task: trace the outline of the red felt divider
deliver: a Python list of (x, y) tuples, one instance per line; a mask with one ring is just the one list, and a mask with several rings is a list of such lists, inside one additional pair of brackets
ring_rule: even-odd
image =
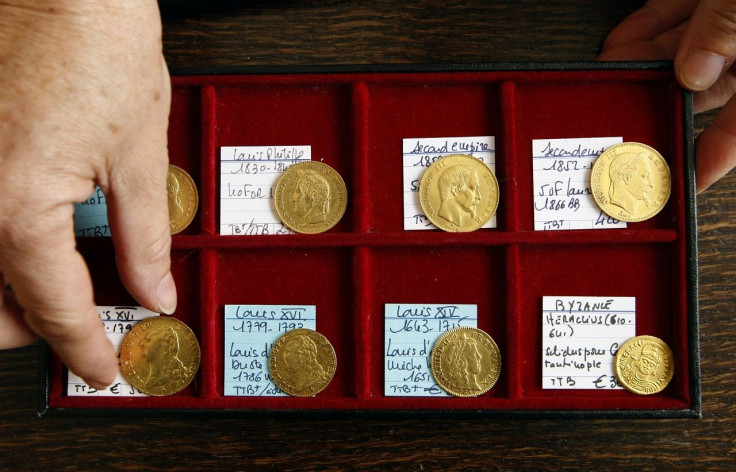
[[(691, 282), (694, 228), (687, 226), (694, 203), (688, 180), (689, 107), (670, 69), (578, 69), (568, 70), (510, 70), (357, 72), (174, 76), (169, 141), (171, 162), (189, 171), (200, 190), (200, 209), (191, 227), (173, 238), (172, 264), (180, 299), (176, 316), (194, 329), (202, 348), (202, 365), (195, 383), (175, 396), (156, 398), (107, 398), (66, 396), (65, 371), (56, 357), (49, 364), (48, 408), (83, 409), (284, 410), (404, 410), (563, 411), (696, 411), (699, 400), (692, 372), (698, 353), (692, 335), (697, 323), (690, 298), (696, 289)], [(661, 151), (672, 168), (672, 199), (658, 216), (623, 229), (547, 232), (533, 231), (532, 139), (620, 136), (626, 141), (643, 142)], [(637, 305), (637, 333), (659, 336), (673, 348), (677, 365), (671, 386), (655, 396), (637, 396), (626, 391), (542, 390), (541, 299), (546, 295), (635, 296)], [(219, 236), (219, 148), (225, 146), (289, 144), (312, 146), (312, 158), (333, 166), (345, 180), (349, 195), (347, 214), (337, 226), (325, 234), (273, 236)], [(491, 334), (501, 349), (503, 369), (497, 386), (478, 398), (408, 398), (384, 396), (384, 304), (389, 303), (444, 303), (448, 301), (478, 305), (478, 326)], [(286, 304), (316, 304), (318, 329), (336, 348), (338, 372), (326, 390), (311, 398), (282, 397), (274, 398), (224, 396), (224, 305), (229, 304)], [(403, 230), (402, 139), (423, 137), (495, 135), (500, 199), (497, 228), (466, 234)], [(116, 275), (112, 244), (107, 240), (80, 239), (79, 246), (91, 267), (98, 305), (135, 304)]]

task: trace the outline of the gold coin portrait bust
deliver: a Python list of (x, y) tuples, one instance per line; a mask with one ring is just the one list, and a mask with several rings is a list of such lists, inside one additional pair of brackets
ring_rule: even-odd
[(430, 357), (430, 366), (434, 379), (441, 388), (451, 395), (462, 397), (469, 397), (481, 395), (490, 390), (495, 384), (500, 376), (501, 364), (500, 350), (491, 336), (479, 329), (467, 327), (458, 327), (445, 332), (438, 338), (433, 347)]
[(671, 350), (663, 341), (656, 337), (643, 335), (630, 339), (620, 347), (615, 357), (615, 372), (619, 382), (629, 391), (643, 395), (653, 394), (661, 391), (668, 385), (674, 374), (674, 358)]
[(308, 161), (291, 165), (277, 180), (274, 190), (274, 206), (277, 214), (286, 227), (299, 233), (310, 234), (322, 233), (334, 227), (345, 213), (347, 205), (347, 190), (344, 182), (338, 173), (330, 166), (318, 161)]
[(330, 211), (330, 186), (327, 180), (318, 173), (309, 169), (301, 169), (297, 168), (295, 171), (295, 180), (291, 197), (291, 205), (292, 213), (297, 217), (301, 227), (311, 224), (325, 222)]
[(650, 166), (641, 152), (620, 154), (613, 159), (609, 168), (610, 185), (609, 190), (610, 203), (617, 206), (630, 214), (634, 214), (638, 203), (642, 202), (646, 207), (650, 207), (650, 194), (653, 188)]
[(437, 182), (441, 202), (438, 212), (438, 216), (458, 226), (462, 226), (465, 217), (476, 218), (477, 208), (481, 201), (481, 194), (479, 178), (476, 170), (464, 165), (455, 165), (449, 167), (442, 172)]
[(126, 336), (121, 347), (120, 358), (122, 375), (132, 385), (147, 394), (158, 396), (172, 395), (182, 390), (194, 379), (200, 364), (200, 349), (195, 335), (187, 325), (173, 317), (151, 317), (136, 324)]
[(670, 196), (671, 190), (670, 171), (666, 160), (654, 149), (642, 143), (625, 142), (608, 147), (594, 162), (591, 173), (591, 190), (598, 207), (608, 215), (619, 220), (629, 222), (639, 222), (653, 217), (663, 209)]
[(425, 170), (420, 181), (419, 190), (419, 202), (423, 212), (431, 222), (440, 229), (450, 232), (468, 232), (477, 230), (487, 223), (495, 213), (499, 202), (499, 187), (494, 173), (484, 162), (470, 155), (454, 154), (440, 158)]
[(327, 387), (335, 375), (337, 362), (334, 350), (327, 338), (315, 331), (301, 328), (284, 333), (273, 345), (269, 358), (269, 368), (274, 381), (279, 388), (286, 393), (293, 396), (310, 396), (315, 395)]
[(191, 176), (185, 171), (177, 166), (170, 164), (167, 176), (167, 189), (170, 229), (172, 235), (177, 234), (187, 228), (193, 221), (198, 208), (198, 193), (197, 188)]

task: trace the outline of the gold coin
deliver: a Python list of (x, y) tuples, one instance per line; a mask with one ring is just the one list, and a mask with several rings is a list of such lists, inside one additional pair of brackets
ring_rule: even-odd
[(316, 161), (309, 161), (291, 165), (279, 178), (276, 184), (274, 192), (274, 202), (276, 211), (285, 226), (296, 232), (310, 234), (322, 233), (335, 226), (344, 214), (347, 206), (347, 190), (344, 182), (340, 175), (329, 165)]
[(120, 359), (122, 376), (133, 386), (148, 395), (161, 396), (172, 395), (184, 389), (194, 378), (200, 364), (200, 348), (194, 333), (186, 324), (175, 318), (160, 316), (148, 318), (137, 323), (126, 336), (121, 346)]
[(290, 395), (303, 397), (315, 395), (328, 386), (335, 374), (337, 363), (335, 352), (331, 344), (327, 338), (318, 332), (307, 329), (297, 329), (285, 332), (273, 345), (269, 359), (269, 365), (272, 378), (276, 384), (281, 390)]
[(495, 213), (499, 202), (499, 188), (495, 175), (487, 165), (473, 156), (461, 154), (454, 154), (440, 158), (425, 170), (420, 181), (419, 194), (421, 208), (429, 220), (440, 229), (450, 232), (467, 232), (474, 231), (486, 224)]
[(671, 191), (671, 183), (670, 170), (666, 161), (656, 150), (644, 144), (633, 142), (625, 142), (608, 147), (594, 162), (591, 174), (591, 190), (597, 204), (603, 212), (616, 219), (627, 222), (639, 222), (650, 218), (659, 213), (668, 201)]
[(661, 339), (651, 336), (637, 336), (626, 341), (618, 350), (615, 356), (614, 368), (617, 379), (622, 386), (631, 392), (644, 395), (658, 393), (666, 387), (674, 375), (674, 357), (672, 351)]
[(452, 395), (462, 397), (471, 397), (480, 395), (491, 389), (495, 384), (500, 376), (501, 364), (501, 355), (498, 347), (490, 335), (480, 329), (467, 327), (458, 327), (444, 333), (437, 339), (431, 352), (430, 365), (435, 380), (441, 388)]
[(189, 226), (195, 217), (198, 207), (198, 193), (196, 185), (190, 175), (180, 167), (170, 164), (167, 179), (167, 188), (170, 226), (170, 231), (172, 235), (179, 233)]

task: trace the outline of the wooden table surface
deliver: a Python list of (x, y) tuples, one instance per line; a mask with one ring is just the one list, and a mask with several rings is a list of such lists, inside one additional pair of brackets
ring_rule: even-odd
[[(79, 418), (37, 417), (37, 345), (0, 353), (0, 470), (74, 470), (135, 469), (145, 466), (153, 470), (195, 469), (270, 470), (544, 470), (548, 469), (723, 470), (736, 468), (736, 264), (736, 174), (730, 174), (697, 199), (699, 215), (703, 418), (672, 420), (599, 420), (397, 419), (260, 417), (235, 419)], [(600, 2), (596, 0), (426, 1), (303, 1), (246, 2), (222, 11), (191, 12), (164, 20), (165, 53), (171, 67), (286, 65), (594, 60), (606, 33), (641, 1)], [(696, 128), (701, 129), (712, 120), (712, 114), (697, 118)]]

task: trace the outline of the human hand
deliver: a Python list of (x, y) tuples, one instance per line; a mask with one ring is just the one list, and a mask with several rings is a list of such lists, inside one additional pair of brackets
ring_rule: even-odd
[[(166, 186), (168, 156), (166, 134), (170, 101), (170, 81), (162, 53), (160, 20), (156, 0), (127, 0), (121, 3), (104, 0), (13, 0), (0, 4), (0, 301), (0, 349), (25, 345), (39, 336), (44, 337), (69, 368), (96, 389), (110, 384), (118, 370), (116, 356), (97, 315), (89, 272), (81, 255), (76, 251), (73, 224), (73, 203), (87, 199), (97, 183), (105, 193), (118, 270), (127, 289), (145, 308), (170, 314), (176, 308), (176, 289), (170, 271), (170, 238)], [(3, 288), (9, 283), (13, 292)]]
[(622, 21), (609, 35), (599, 56), (600, 60), (674, 60), (675, 73), (681, 85), (694, 92), (694, 112), (698, 113), (723, 106), (712, 125), (702, 132), (696, 143), (696, 179), (698, 192), (703, 191), (733, 168), (736, 164), (736, 101), (733, 97), (736, 90), (736, 70), (732, 67), (736, 56), (736, 0), (650, 0), (641, 8)]

